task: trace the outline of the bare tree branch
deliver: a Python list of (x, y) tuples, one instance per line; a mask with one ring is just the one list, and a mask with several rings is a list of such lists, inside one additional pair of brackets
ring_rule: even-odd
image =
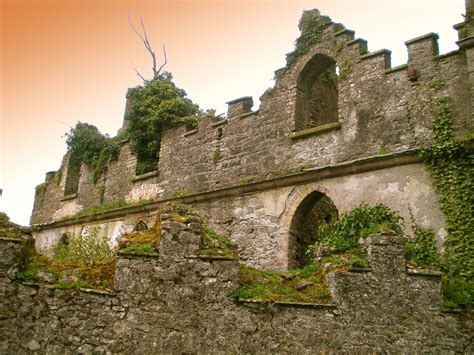
[(134, 69), (136, 73), (144, 82), (144, 83), (148, 83), (148, 80), (143, 77), (138, 71), (135, 66)]
[[(152, 58), (152, 62), (153, 64), (152, 68), (153, 72), (153, 78), (157, 78), (162, 69), (167, 63), (167, 59), (165, 47), (163, 45), (164, 58), (164, 62), (157, 71), (156, 68), (156, 56), (154, 51), (152, 48), (147, 36), (146, 29), (141, 16), (140, 21), (143, 33), (143, 35), (139, 32), (136, 29), (133, 25), (131, 21), (130, 14), (130, 9), (128, 12), (128, 21), (131, 28), (135, 33), (142, 41), (145, 47), (150, 54)], [(140, 78), (145, 82), (149, 82), (142, 77), (135, 67), (135, 71)]]
[(161, 71), (161, 70), (167, 63), (167, 56), (165, 46), (163, 45), (164, 61), (164, 62), (160, 67), (155, 75), (156, 76), (158, 76)]

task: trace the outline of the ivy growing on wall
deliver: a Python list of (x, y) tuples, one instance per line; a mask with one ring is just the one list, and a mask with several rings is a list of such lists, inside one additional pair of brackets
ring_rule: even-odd
[(473, 212), (474, 192), (474, 185), (472, 177), (472, 170), (474, 155), (465, 143), (455, 139), (453, 127), (453, 118), (448, 103), (444, 100), (437, 100), (438, 115), (433, 125), (433, 142), (430, 148), (422, 150), (422, 154), (431, 169), (440, 199), (440, 206), (446, 217), (446, 223), (448, 234), (445, 240), (445, 254), (442, 268), (445, 273), (443, 289), (448, 298), (455, 304), (466, 307), (472, 306), (474, 295), (474, 216)]
[(178, 88), (173, 82), (171, 73), (165, 72), (150, 81), (129, 91), (129, 102), (130, 106), (125, 118), (129, 123), (128, 130), (131, 140), (131, 150), (137, 157), (137, 169), (136, 173), (139, 175), (157, 169), (158, 158), (162, 133), (165, 128), (178, 126), (184, 124), (190, 127), (195, 127), (197, 123), (199, 107), (186, 97), (186, 92), (182, 89)]
[[(291, 66), (298, 57), (307, 53), (308, 53), (312, 46), (318, 43), (321, 39), (322, 32), (324, 28), (331, 24), (331, 19), (327, 16), (321, 16), (318, 10), (312, 10), (304, 13), (300, 23), (301, 35), (296, 41), (295, 46), (295, 50), (292, 52), (287, 54), (286, 61), (287, 59), (287, 67)], [(344, 26), (340, 24), (334, 24), (338, 30), (342, 30)]]

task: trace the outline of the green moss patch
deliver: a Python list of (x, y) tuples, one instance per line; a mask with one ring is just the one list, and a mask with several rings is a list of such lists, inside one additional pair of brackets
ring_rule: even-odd
[(66, 262), (39, 255), (37, 255), (30, 260), (24, 271), (17, 273), (16, 278), (18, 281), (38, 283), (54, 285), (58, 288), (63, 289), (95, 288), (104, 290), (112, 287), (115, 273), (115, 258), (105, 262), (97, 262), (90, 264), (86, 264), (82, 262)]
[(161, 236), (160, 229), (153, 228), (143, 231), (138, 231), (127, 234), (122, 237), (119, 243), (119, 251), (123, 253), (136, 254), (142, 254), (153, 253), (157, 251), (159, 247), (160, 238)]
[(182, 203), (170, 203), (164, 210), (168, 220), (187, 224), (191, 223), (195, 223), (195, 233), (199, 233), (201, 236), (201, 245), (199, 253), (200, 256), (225, 258), (234, 259), (238, 259), (237, 247), (230, 239), (209, 227), (204, 221), (203, 217), (191, 207)]
[(325, 274), (321, 265), (317, 264), (308, 265), (301, 269), (290, 270), (286, 272), (264, 271), (242, 264), (239, 277), (240, 287), (231, 294), (235, 297), (241, 299), (293, 302), (316, 303), (329, 303), (330, 299), (330, 292), (324, 281)]
[(0, 237), (5, 238), (20, 238), (26, 234), (30, 234), (25, 229), (25, 228), (10, 221), (10, 219), (6, 213), (2, 212), (0, 212)]

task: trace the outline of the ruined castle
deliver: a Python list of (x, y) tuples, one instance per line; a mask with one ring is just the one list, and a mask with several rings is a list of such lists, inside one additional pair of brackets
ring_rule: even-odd
[[(157, 171), (136, 176), (136, 157), (131, 153), (129, 141), (122, 141), (118, 160), (110, 161), (104, 174), (94, 183), (90, 166), (82, 165), (76, 183), (71, 183), (66, 154), (58, 171), (48, 172), (43, 187), (37, 190), (32, 216), (36, 250), (46, 254), (65, 232), (78, 235), (93, 225), (113, 243), (139, 221), (152, 225), (165, 202), (180, 201), (192, 206), (219, 232), (228, 236), (237, 246), (240, 261), (262, 269), (283, 270), (300, 266), (309, 242), (303, 226), (322, 210), (339, 215), (363, 203), (388, 205), (405, 219), (434, 228), (440, 250), (447, 231), (430, 172), (417, 152), (433, 139), (432, 125), (437, 115), (437, 100), (449, 102), (457, 139), (471, 139), (474, 119), (474, 30), (471, 4), (467, 2), (467, 20), (453, 27), (459, 32), (458, 50), (440, 55), (435, 32), (406, 41), (408, 63), (392, 68), (388, 49), (368, 53), (366, 40), (355, 37), (355, 32), (323, 18), (318, 11), (305, 11), (299, 28), (304, 36), (306, 19), (323, 19), (318, 41), (303, 51), (293, 53), (286, 67), (275, 71), (275, 85), (261, 96), (261, 106), (254, 110), (251, 96), (228, 101), (227, 117), (204, 117), (195, 128), (168, 128), (163, 134)], [(208, 351), (253, 352), (305, 352), (333, 350), (449, 351), (472, 352), (472, 324), (460, 315), (440, 311), (439, 273), (407, 273), (400, 239), (380, 235), (369, 240), (372, 271), (332, 274), (328, 280), (334, 301), (331, 305), (238, 304), (228, 295), (238, 282), (238, 261), (198, 259), (189, 248), (179, 247), (183, 226), (163, 226), (166, 235), (158, 256), (118, 256), (115, 293), (69, 292), (25, 284), (11, 291), (6, 280), (3, 286), (15, 306), (1, 319), (20, 338), (7, 341), (7, 348), (44, 352), (204, 352)], [(127, 206), (93, 215), (77, 216), (78, 211), (119, 200), (128, 202)], [(21, 255), (20, 243), (2, 242), (2, 253)], [(13, 258), (4, 258), (9, 271), (5, 281), (17, 266)]]

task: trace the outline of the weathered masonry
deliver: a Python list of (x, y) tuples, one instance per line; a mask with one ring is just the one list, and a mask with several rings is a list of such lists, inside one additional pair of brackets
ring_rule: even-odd
[(435, 272), (413, 273), (406, 270), (403, 245), (404, 239), (390, 235), (379, 235), (368, 238), (371, 269), (358, 270), (358, 272), (330, 272), (325, 279), (331, 290), (333, 304), (296, 304), (281, 302), (273, 303), (236, 301), (228, 294), (238, 286), (239, 262), (235, 260), (207, 259), (194, 255), (199, 246), (199, 234), (190, 239), (185, 223), (163, 222), (160, 251), (154, 255), (118, 255), (115, 279), (115, 292), (108, 292), (85, 289), (80, 291), (56, 289), (50, 286), (24, 283), (16, 286), (10, 281), (21, 266), (22, 253), (20, 240), (0, 238), (0, 292), (0, 330), (3, 337), (0, 346), (0, 352), (22, 354), (66, 354), (73, 353), (96, 354), (118, 353), (133, 354), (168, 353), (261, 353), (370, 352), (402, 352), (471, 353), (473, 326), (468, 318), (452, 312), (442, 312), (436, 305), (440, 303), (440, 274)]
[[(401, 214), (407, 220), (413, 218), (423, 225), (434, 227), (441, 247), (445, 232), (443, 228), (444, 218), (439, 209), (431, 178), (415, 152), (432, 139), (431, 127), (437, 113), (436, 102), (442, 99), (447, 101), (454, 116), (456, 136), (461, 140), (472, 132), (474, 61), (474, 50), (469, 21), (454, 26), (459, 33), (458, 50), (442, 55), (438, 54), (437, 35), (432, 33), (407, 41), (408, 63), (394, 68), (390, 64), (390, 51), (385, 49), (368, 54), (366, 41), (355, 37), (354, 32), (330, 21), (315, 11), (306, 11), (299, 26), (304, 38), (306, 19), (315, 19), (321, 24), (317, 41), (303, 51), (296, 51), (291, 55), (287, 66), (275, 72), (275, 86), (262, 95), (260, 109), (252, 111), (252, 98), (246, 97), (230, 101), (226, 119), (211, 117), (201, 120), (197, 129), (188, 130), (184, 127), (166, 130), (162, 139), (158, 171), (135, 177), (136, 158), (131, 153), (128, 142), (123, 142), (118, 160), (110, 162), (106, 173), (94, 184), (91, 169), (82, 165), (77, 183), (69, 183), (68, 156), (64, 157), (60, 171), (47, 173), (45, 184), (37, 191), (31, 222), (39, 224), (36, 239), (39, 250), (45, 250), (66, 231), (80, 232), (83, 227), (92, 223), (100, 226), (115, 238), (141, 213), (153, 214), (162, 201), (178, 196), (202, 212), (215, 228), (226, 233), (238, 244), (241, 258), (245, 261), (261, 267), (284, 269), (298, 264), (298, 258), (305, 246), (293, 223), (302, 202), (307, 216), (322, 196), (326, 196), (334, 203), (335, 213), (342, 213), (361, 203), (384, 203)], [(131, 207), (87, 219), (71, 219), (75, 213), (90, 206), (122, 200), (132, 203), (148, 198), (154, 201), (139, 207)]]
[[(301, 34), (294, 52), (289, 54), (287, 66), (275, 72), (275, 86), (263, 93), (259, 110), (252, 110), (253, 100), (247, 96), (228, 102), (227, 118), (206, 117), (192, 130), (182, 127), (163, 131), (158, 170), (136, 177), (136, 158), (131, 152), (129, 141), (122, 141), (118, 159), (109, 162), (106, 170), (95, 182), (92, 169), (85, 165), (69, 169), (69, 158), (66, 154), (58, 171), (46, 173), (46, 181), (37, 188), (32, 216), (35, 249), (41, 254), (50, 254), (63, 235), (85, 236), (92, 227), (112, 245), (140, 224), (153, 225), (162, 239), (152, 253), (118, 253), (112, 289), (108, 291), (85, 289), (64, 291), (56, 286), (18, 281), (15, 276), (29, 252), (20, 239), (0, 238), (0, 352), (29, 353), (267, 353), (363, 352), (449, 352), (472, 353), (474, 328), (470, 314), (441, 310), (441, 272), (407, 269), (404, 251), (404, 239), (386, 231), (372, 235), (365, 240), (370, 268), (336, 270), (325, 264), (324, 284), (328, 286), (326, 303), (263, 302), (230, 296), (238, 287), (243, 263), (262, 269), (280, 271), (301, 266), (318, 221), (329, 221), (363, 203), (388, 205), (405, 219), (434, 229), (440, 250), (445, 236), (445, 218), (440, 209), (432, 178), (418, 152), (433, 141), (433, 122), (437, 119), (439, 102), (450, 107), (456, 139), (473, 143), (474, 67), (474, 4), (468, 0), (466, 21), (454, 26), (459, 35), (458, 50), (439, 55), (436, 34), (432, 33), (407, 41), (408, 63), (394, 68), (390, 66), (390, 50), (367, 53), (367, 42), (315, 10), (304, 12), (300, 24)], [(238, 257), (200, 254), (202, 232), (183, 220), (166, 217), (167, 202), (180, 201), (192, 206), (213, 228), (236, 243)], [(124, 200), (127, 206), (93, 214), (77, 214), (85, 209)]]

